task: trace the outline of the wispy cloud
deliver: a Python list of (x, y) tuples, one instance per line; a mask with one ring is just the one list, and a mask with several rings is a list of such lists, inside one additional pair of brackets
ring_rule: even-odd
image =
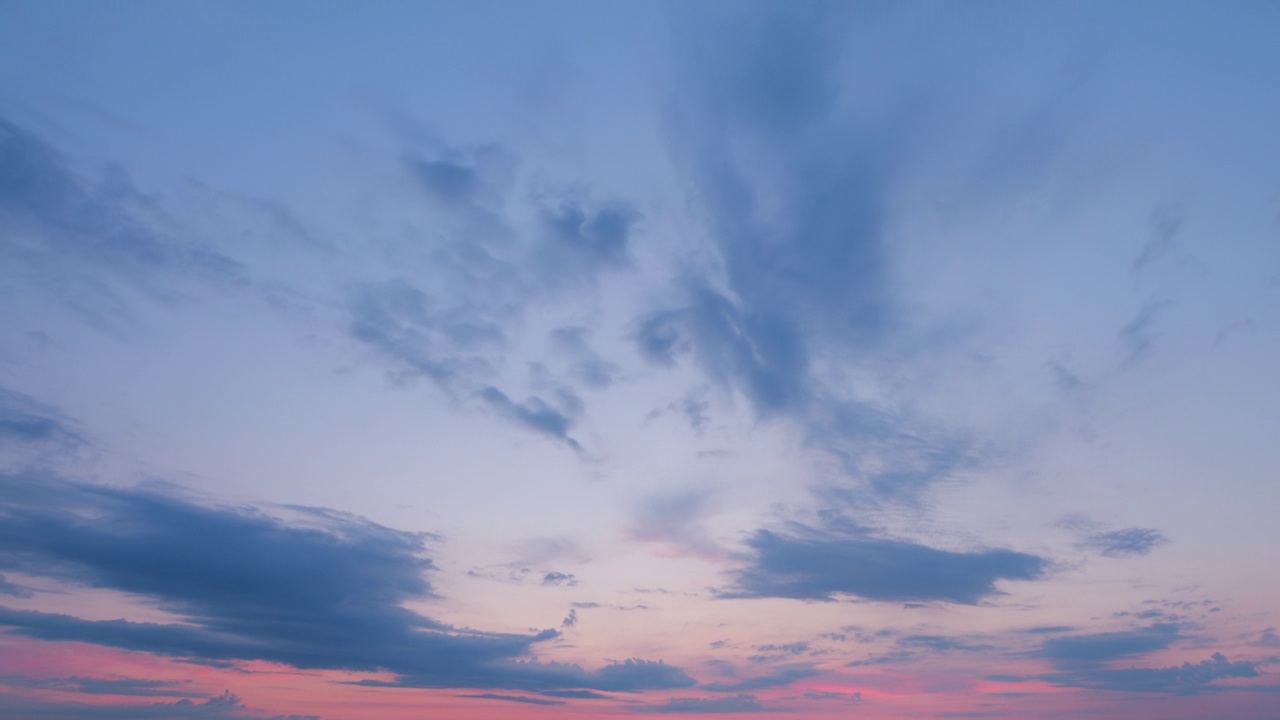
[(58, 298), (94, 324), (112, 326), (132, 312), (124, 289), (140, 292), (159, 301), (184, 295), (192, 279), (220, 287), (245, 283), (247, 276), (244, 266), (215, 249), (179, 233), (153, 200), (136, 190), (122, 169), (96, 179), (82, 174), (54, 147), (36, 133), (0, 117), (0, 230), (7, 238), (0, 246), (3, 277), (57, 292)]
[(793, 663), (781, 665), (768, 674), (741, 679), (730, 682), (705, 683), (699, 686), (705, 690), (720, 692), (740, 692), (787, 686), (794, 682), (820, 674), (821, 670), (811, 663)]
[(10, 442), (35, 443), (50, 443), (65, 447), (80, 445), (85, 442), (82, 431), (78, 430), (73, 422), (56, 409), (25, 395), (0, 386), (0, 438)]

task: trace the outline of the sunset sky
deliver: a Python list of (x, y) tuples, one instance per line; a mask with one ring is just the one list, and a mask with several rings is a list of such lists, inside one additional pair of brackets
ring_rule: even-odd
[(1270, 2), (320, 2), (0, 2), (0, 717), (49, 719), (362, 720), (649, 717), (929, 718), (1280, 719), (1280, 3)]

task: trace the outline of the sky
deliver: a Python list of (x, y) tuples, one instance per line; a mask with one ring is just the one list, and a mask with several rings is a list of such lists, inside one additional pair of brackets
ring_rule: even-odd
[(0, 716), (43, 719), (786, 718), (1280, 719), (1280, 83), (1280, 6), (1273, 2), (380, 2), (0, 2)]

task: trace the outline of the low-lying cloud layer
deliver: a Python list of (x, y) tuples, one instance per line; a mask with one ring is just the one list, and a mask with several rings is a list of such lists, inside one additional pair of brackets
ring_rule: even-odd
[(298, 667), (393, 672), (399, 679), (388, 684), (427, 687), (578, 688), (627, 691), (690, 686), (695, 681), (674, 665), (633, 659), (586, 671), (577, 666), (522, 660), (536, 643), (558, 636), (554, 629), (531, 635), (487, 632), (450, 627), (402, 607), (404, 601), (433, 594), (425, 575), (434, 566), (424, 555), (427, 535), (393, 530), (354, 516), (313, 508), (289, 508), (296, 519), (291, 524), (253, 509), (206, 506), (156, 489), (118, 489), (43, 478), (6, 477), (0, 480), (0, 568), (81, 586), (108, 588), (130, 593), (175, 616), (174, 623), (84, 619), (69, 615), (0, 607), (0, 623), (23, 635), (48, 640), (73, 640), (163, 655), (210, 660), (268, 660)]

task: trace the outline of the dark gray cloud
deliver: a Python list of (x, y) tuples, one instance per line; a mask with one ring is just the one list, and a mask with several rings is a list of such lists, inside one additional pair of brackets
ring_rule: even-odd
[(753, 695), (742, 693), (734, 696), (714, 698), (674, 698), (662, 704), (636, 707), (634, 712), (664, 714), (709, 714), (771, 712), (759, 703)]
[(810, 651), (810, 643), (806, 641), (799, 641), (799, 642), (780, 644), (768, 644), (753, 646), (759, 652), (778, 653), (789, 655), (796, 655), (806, 653)]
[[(887, 144), (833, 119), (841, 90), (835, 81), (840, 42), (838, 8), (753, 5), (726, 18), (706, 8), (686, 13), (677, 20), (677, 35), (687, 85), (671, 125), (672, 152), (688, 179), (722, 263), (723, 278), (686, 276), (679, 287), (681, 304), (637, 317), (635, 338), (644, 358), (668, 366), (683, 352), (691, 352), (710, 379), (744, 393), (760, 417), (792, 416), (806, 425), (822, 445), (845, 443), (830, 432), (815, 399), (827, 390), (813, 369), (815, 356), (831, 351), (855, 355), (882, 341), (893, 318), (895, 301), (887, 279), (883, 204), (890, 177)], [(703, 40), (709, 27), (715, 27), (716, 51), (710, 54)]]
[(483, 693), (481, 694), (467, 695), (461, 696), (468, 698), (497, 700), (528, 704), (550, 706), (567, 704), (565, 701), (523, 696), (514, 696), (489, 693)]
[(1142, 628), (1109, 632), (1051, 637), (1044, 640), (1040, 648), (1035, 654), (1059, 665), (1098, 663), (1144, 655), (1151, 652), (1164, 649), (1184, 638), (1178, 625), (1170, 623), (1157, 623)]
[(1025, 632), (1032, 634), (1040, 635), (1066, 633), (1076, 629), (1071, 626), (1039, 626), (1028, 628)]
[(1167, 650), (1179, 642), (1190, 639), (1179, 624), (1167, 621), (1130, 629), (1086, 634), (1055, 635), (1065, 628), (1047, 628), (1054, 636), (1045, 638), (1031, 655), (1048, 661), (1053, 668), (1053, 672), (1030, 676), (1001, 676), (1002, 681), (1015, 682), (1038, 680), (1066, 687), (1184, 695), (1215, 691), (1216, 681), (1233, 678), (1253, 678), (1259, 675), (1256, 664), (1248, 661), (1231, 662), (1219, 652), (1198, 663), (1184, 662), (1181, 666), (1158, 667), (1136, 667), (1130, 664), (1149, 654)]
[[(836, 80), (841, 21), (839, 8), (774, 6), (734, 14), (735, 18), (689, 16), (676, 35), (682, 39), (690, 86), (673, 139), (695, 184), (726, 266), (728, 288), (765, 332), (754, 339), (762, 345), (791, 341), (770, 336), (771, 319), (800, 331), (817, 330), (837, 333), (842, 342), (866, 342), (881, 333), (892, 302), (886, 282), (882, 205), (890, 173), (884, 153), (889, 146), (831, 119), (841, 90)], [(713, 55), (702, 38), (713, 24), (719, 37)]]
[(572, 688), (634, 690), (691, 685), (695, 682), (677, 667), (632, 659), (588, 672), (578, 667), (518, 660), (536, 643), (558, 636), (554, 629), (535, 634), (504, 634), (452, 628), (404, 608), (402, 602), (432, 594), (424, 574), (434, 566), (422, 555), (427, 535), (395, 531), (360, 518), (321, 509), (292, 508), (298, 519), (291, 524), (250, 509), (209, 507), (154, 490), (109, 488), (54, 480), (4, 477), (0, 479), (0, 568), (82, 585), (111, 588), (143, 598), (182, 619), (175, 623), (87, 620), (68, 615), (0, 608), (0, 623), (15, 633), (51, 641), (78, 641), (202, 661), (266, 660), (300, 667), (392, 672), (400, 678), (391, 684), (436, 687)]
[(587, 671), (578, 666), (553, 662), (517, 661), (487, 667), (484, 674), (472, 677), (465, 685), (443, 684), (438, 677), (405, 675), (394, 681), (363, 680), (355, 684), (373, 687), (504, 687), (513, 689), (536, 690), (541, 692), (562, 688), (593, 690), (609, 692), (632, 692), (691, 687), (698, 683), (681, 669), (663, 662), (638, 659), (630, 659), (620, 662), (613, 662), (593, 671)]
[(551, 697), (574, 699), (610, 699), (612, 696), (589, 690), (548, 690), (540, 693), (540, 694)]
[(1044, 558), (1010, 550), (948, 551), (908, 542), (857, 535), (825, 533), (798, 527), (799, 534), (787, 536), (760, 529), (747, 542), (752, 551), (747, 566), (735, 572), (735, 584), (721, 597), (779, 597), (829, 601), (842, 594), (877, 601), (934, 601), (974, 604), (999, 592), (995, 584), (999, 580), (1034, 580), (1043, 576), (1048, 563)]
[(1253, 678), (1259, 675), (1256, 664), (1248, 661), (1231, 662), (1222, 654), (1216, 653), (1206, 660), (1197, 663), (1185, 662), (1180, 666), (1150, 668), (1138, 667), (1117, 667), (1118, 663), (1127, 663), (1151, 653), (1164, 650), (1187, 638), (1179, 625), (1172, 623), (1155, 623), (1144, 627), (1126, 630), (1046, 638), (1032, 655), (1046, 659), (1053, 665), (1054, 671), (1046, 674), (1013, 679), (1036, 679), (1064, 686), (1094, 689), (1186, 695), (1213, 691), (1218, 680), (1233, 678)]
[(32, 696), (16, 696), (5, 699), (5, 710), (14, 717), (31, 718), (46, 718), (50, 720), (319, 720), (319, 716), (307, 715), (278, 715), (269, 717), (251, 713), (244, 705), (239, 697), (227, 691), (221, 695), (199, 702), (185, 698), (169, 703), (117, 703), (97, 704), (51, 701)]
[(563, 411), (554, 407), (540, 397), (531, 396), (521, 403), (514, 402), (503, 392), (492, 386), (488, 386), (480, 392), (480, 398), (501, 415), (528, 429), (544, 434), (563, 441), (576, 451), (581, 451), (581, 445), (568, 434), (573, 421), (571, 417)]
[(1180, 666), (1157, 668), (1124, 668), (1092, 670), (1065, 676), (1048, 676), (1050, 680), (1059, 684), (1094, 688), (1135, 692), (1159, 692), (1183, 695), (1196, 694), (1210, 690), (1213, 683), (1221, 679), (1258, 677), (1259, 673), (1254, 663), (1245, 661), (1230, 662), (1223, 654), (1215, 653), (1211, 658), (1195, 663), (1185, 662)]
[[(674, 18), (675, 55), (682, 85), (674, 92), (667, 124), (668, 147), (714, 252), (711, 263), (685, 268), (664, 303), (634, 317), (633, 338), (642, 357), (658, 366), (672, 366), (687, 355), (712, 382), (745, 398), (760, 419), (784, 418), (800, 425), (810, 446), (837, 455), (846, 473), (826, 499), (848, 503), (883, 499), (916, 500), (927, 487), (985, 460), (992, 452), (957, 430), (922, 421), (907, 392), (891, 386), (914, 360), (958, 347), (973, 334), (954, 318), (928, 317), (905, 301), (891, 236), (901, 211), (894, 204), (933, 147), (947, 154), (962, 145), (973, 151), (973, 172), (965, 184), (995, 191), (1002, 203), (1063, 153), (1071, 92), (1053, 92), (1048, 105), (1039, 86), (1032, 102), (988, 138), (974, 137), (953, 118), (974, 108), (954, 106), (954, 93), (941, 80), (975, 73), (972, 36), (1007, 39), (980, 19), (951, 51), (936, 47), (923, 54), (904, 50), (912, 44), (883, 42), (917, 23), (883, 7), (869, 13), (841, 3), (744, 3), (685, 6)], [(886, 381), (877, 393), (860, 394), (830, 368), (856, 368)], [(887, 63), (900, 68), (911, 81), (887, 87), (876, 69)], [(978, 16), (959, 12), (948, 20), (972, 24)], [(1045, 84), (1057, 91), (1064, 81), (1048, 76)], [(861, 55), (864, 44), (877, 47), (875, 57)]]
[(688, 687), (695, 685), (696, 681), (691, 678), (680, 668), (660, 662), (632, 659), (621, 663), (612, 663), (595, 672), (600, 681), (593, 688), (603, 690), (634, 691), (652, 689)]
[(840, 692), (810, 690), (803, 693), (806, 699), (823, 701), (830, 700), (855, 701), (861, 701), (863, 698), (861, 692), (846, 693)]
[(663, 365), (673, 365), (679, 353), (692, 350), (704, 372), (718, 383), (739, 389), (750, 399), (757, 412), (764, 417), (785, 413), (801, 413), (809, 408), (812, 390), (808, 369), (809, 357), (797, 329), (782, 318), (767, 312), (757, 312), (724, 296), (701, 280), (691, 280), (684, 286), (684, 296), (689, 305), (681, 309), (656, 312), (637, 319), (635, 338), (641, 353), (648, 360)]
[(1089, 535), (1079, 544), (1083, 547), (1098, 551), (1105, 557), (1118, 558), (1146, 555), (1156, 547), (1166, 542), (1166, 538), (1159, 530), (1133, 527), (1114, 531), (1095, 532)]
[(425, 190), (433, 197), (445, 203), (472, 202), (482, 183), (480, 175), (476, 169), (460, 162), (441, 159), (431, 160), (416, 158), (407, 159), (409, 169)]
[(572, 587), (577, 585), (577, 579), (573, 574), (569, 574), (553, 571), (544, 574), (542, 584), (552, 586), (568, 586)]
[(1105, 525), (1081, 514), (1074, 514), (1060, 518), (1055, 524), (1079, 534), (1076, 547), (1100, 553), (1103, 557), (1118, 558), (1146, 555), (1157, 547), (1167, 542), (1166, 536), (1157, 529), (1132, 527), (1115, 530), (1108, 529)]
[(446, 146), (434, 141), (434, 152), (408, 151), (402, 158), (403, 166), (413, 187), (420, 191), (432, 205), (436, 215), (455, 236), (448, 239), (447, 244), (456, 242), (482, 249), (488, 245), (486, 241), (500, 238), (505, 230), (501, 209), (513, 190), (513, 171), (518, 161), (508, 148), (498, 144), (484, 144), (465, 146)]
[(628, 245), (633, 226), (639, 215), (627, 205), (618, 202), (589, 211), (576, 198), (563, 201), (558, 207), (543, 209), (543, 220), (551, 240), (557, 248), (569, 250), (570, 256), (579, 258), (590, 270), (600, 267), (621, 266), (628, 263)]
[(22, 676), (0, 676), (0, 684), (11, 687), (32, 688), (102, 695), (154, 697), (178, 697), (182, 698), (207, 697), (207, 694), (192, 691), (188, 686), (190, 681), (181, 682), (124, 678), (114, 678), (108, 679), (71, 676), (64, 678), (33, 678)]

